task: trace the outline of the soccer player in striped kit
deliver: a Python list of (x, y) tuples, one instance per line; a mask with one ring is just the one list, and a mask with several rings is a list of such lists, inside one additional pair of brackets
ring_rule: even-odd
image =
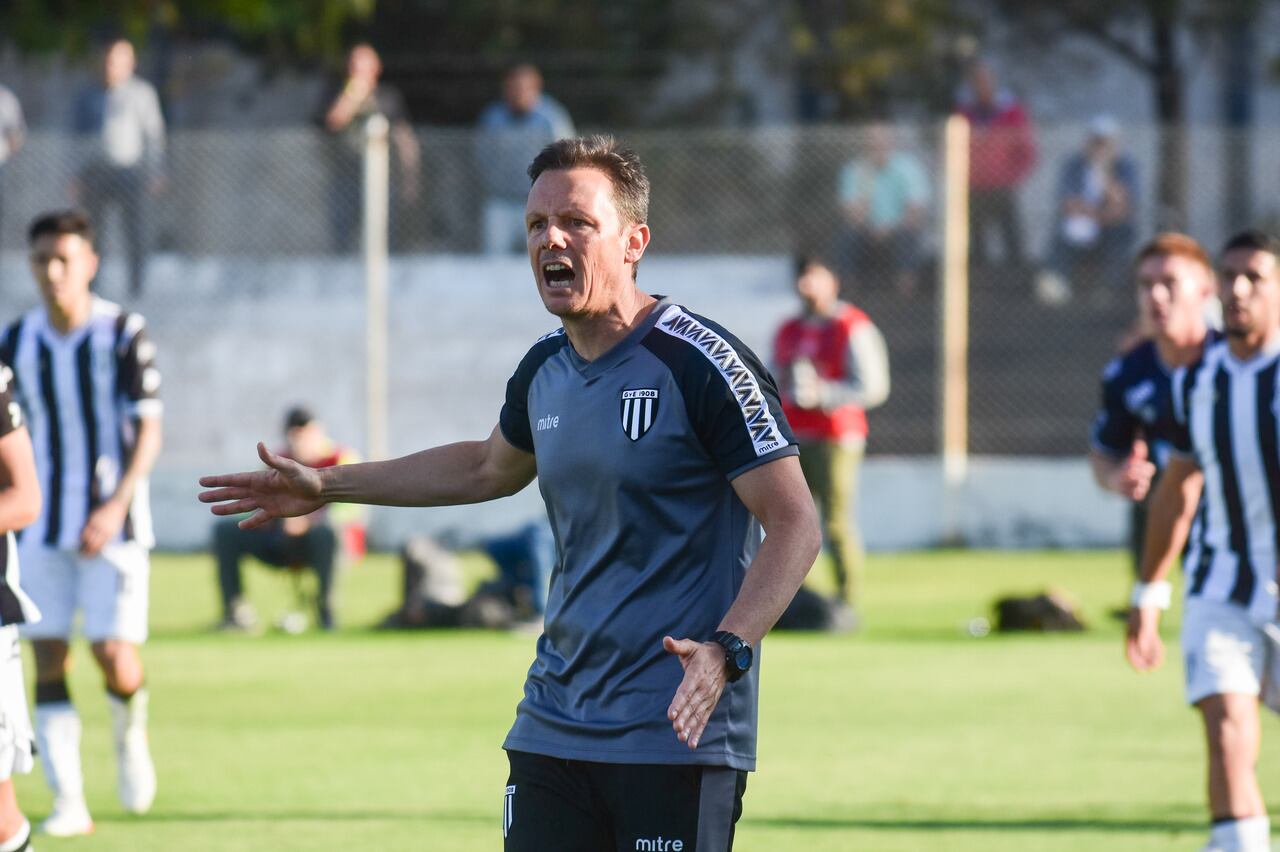
[[(1182, 634), (1187, 700), (1203, 717), (1208, 747), (1208, 799), (1213, 824), (1206, 852), (1268, 852), (1270, 826), (1255, 770), (1260, 744), (1260, 703), (1280, 711), (1280, 625), (1277, 620), (1277, 565), (1280, 549), (1280, 239), (1249, 230), (1229, 239), (1220, 257), (1219, 274), (1226, 340), (1209, 345), (1199, 363), (1177, 370), (1171, 384), (1176, 424), (1172, 457), (1152, 497), (1140, 579), (1134, 589), (1126, 642), (1127, 657), (1138, 671), (1159, 666), (1165, 652), (1158, 631), (1159, 614), (1170, 604), (1170, 568), (1190, 535), (1184, 562), (1186, 581)], [(1203, 491), (1205, 512), (1197, 519), (1196, 508)]]
[(22, 535), (19, 548), (24, 571), (24, 587), (43, 615), (21, 632), (33, 642), (36, 664), (36, 737), (43, 770), (54, 795), (53, 810), (40, 829), (57, 837), (91, 833), (94, 826), (84, 799), (79, 749), (81, 724), (67, 688), (69, 639), (77, 610), (83, 614), (82, 631), (103, 674), (113, 723), (121, 804), (133, 814), (149, 810), (157, 784), (146, 735), (147, 695), (138, 647), (147, 637), (149, 547), (153, 544), (146, 482), (161, 445), (159, 375), (142, 317), (95, 296), (89, 288), (99, 266), (90, 222), (82, 213), (62, 210), (37, 217), (29, 229), (30, 265), (43, 303), (11, 324), (0, 338), (0, 358), (13, 366), (18, 400), (28, 423), (45, 500), (40, 516)]

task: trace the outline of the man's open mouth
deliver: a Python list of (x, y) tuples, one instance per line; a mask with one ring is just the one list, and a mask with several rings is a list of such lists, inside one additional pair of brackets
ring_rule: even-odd
[(561, 261), (551, 261), (542, 264), (542, 272), (545, 283), (550, 288), (558, 288), (571, 286), (575, 278), (573, 269)]

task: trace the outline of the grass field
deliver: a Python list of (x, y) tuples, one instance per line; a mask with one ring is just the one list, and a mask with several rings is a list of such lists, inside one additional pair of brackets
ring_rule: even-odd
[[(858, 636), (774, 635), (764, 646), (759, 771), (750, 777), (736, 848), (741, 852), (788, 850), (1192, 850), (1203, 840), (1202, 749), (1196, 717), (1182, 705), (1178, 658), (1155, 675), (1137, 676), (1122, 662), (1120, 626), (1105, 615), (1125, 590), (1127, 565), (1120, 553), (932, 552), (873, 556), (866, 581), (865, 628)], [(501, 747), (532, 654), (533, 636), (463, 632), (381, 633), (368, 628), (394, 604), (399, 570), (389, 557), (373, 557), (344, 577), (341, 632), (224, 637), (207, 629), (215, 614), (212, 561), (202, 556), (158, 555), (153, 570), (152, 639), (145, 652), (152, 689), (152, 739), (161, 782), (155, 809), (145, 819), (124, 816), (116, 803), (106, 709), (98, 678), (81, 647), (71, 686), (85, 719), (86, 791), (99, 828), (92, 839), (40, 840), (39, 850), (500, 850), (499, 822), (506, 763)], [(1092, 628), (1076, 635), (970, 637), (964, 627), (1000, 594), (1032, 592), (1053, 584), (1079, 598)], [(264, 617), (283, 610), (293, 593), (284, 578), (250, 568), (250, 592)], [(1263, 788), (1280, 802), (1280, 761), (1266, 760), (1280, 741), (1274, 718), (1266, 719)], [(44, 816), (50, 800), (38, 772), (19, 780), (19, 798), (33, 818)], [(1175, 641), (1176, 612), (1166, 625), (1166, 639)]]

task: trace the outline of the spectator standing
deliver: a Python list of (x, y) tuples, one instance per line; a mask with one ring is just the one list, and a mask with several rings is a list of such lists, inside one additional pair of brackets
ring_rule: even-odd
[(9, 88), (0, 84), (0, 246), (3, 245), (3, 230), (4, 184), (7, 165), (23, 146), (26, 135), (26, 124), (20, 101)]
[(866, 155), (846, 163), (838, 175), (838, 196), (843, 217), (834, 252), (838, 271), (845, 282), (855, 281), (860, 284), (887, 277), (902, 295), (911, 295), (915, 292), (922, 249), (922, 234), (930, 196), (928, 181), (919, 160), (908, 152), (897, 149), (893, 128), (877, 123), (866, 132)]
[(410, 124), (403, 96), (396, 88), (380, 80), (383, 69), (381, 58), (372, 45), (361, 43), (352, 47), (348, 54), (345, 75), (336, 91), (324, 98), (322, 123), (331, 136), (327, 154), (331, 183), (329, 195), (332, 247), (341, 253), (350, 251), (359, 244), (357, 237), (363, 201), (363, 162), (368, 122), (377, 114), (389, 121), (391, 141), (400, 170), (399, 179), (391, 182), (397, 193), (393, 198), (392, 211), (397, 200), (409, 205), (417, 201), (420, 181), (420, 149)]
[(976, 262), (990, 269), (998, 262), (989, 250), (989, 236), (994, 229), (1001, 237), (1004, 264), (1015, 269), (1025, 268), (1025, 253), (1016, 191), (1030, 173), (1036, 162), (1036, 146), (1029, 117), (1021, 101), (1010, 91), (1000, 87), (994, 70), (986, 63), (979, 61), (970, 70), (968, 86), (959, 99), (958, 112), (970, 122), (970, 213), (971, 255)]
[(1074, 289), (1081, 287), (1099, 287), (1098, 293), (1106, 298), (1123, 278), (1136, 234), (1135, 204), (1138, 190), (1138, 173), (1136, 161), (1118, 149), (1118, 126), (1110, 116), (1100, 115), (1091, 120), (1084, 149), (1074, 154), (1064, 163), (1058, 184), (1057, 215), (1046, 268), (1037, 279), (1037, 295), (1046, 303), (1059, 304), (1068, 300)]
[(558, 139), (574, 136), (574, 126), (566, 109), (552, 97), (543, 92), (543, 78), (535, 65), (521, 64), (507, 70), (502, 83), (502, 99), (489, 105), (479, 116), (476, 157), (486, 195), (483, 211), (483, 250), (488, 254), (518, 253), (525, 249), (525, 205), (529, 189), (528, 164), (543, 147)]
[(136, 55), (131, 42), (118, 38), (107, 46), (102, 57), (102, 83), (84, 90), (75, 101), (72, 129), (87, 141), (87, 158), (71, 188), (73, 200), (84, 207), (101, 233), (107, 208), (119, 207), (125, 233), (129, 294), (136, 297), (142, 294), (146, 250), (146, 198), (159, 195), (164, 189), (165, 124), (156, 90), (151, 84), (135, 75)]
[(774, 362), (784, 414), (796, 434), (803, 474), (819, 507), (825, 539), (834, 567), (840, 617), (847, 629), (856, 625), (854, 607), (863, 558), (861, 538), (854, 520), (857, 508), (857, 479), (868, 433), (866, 411), (885, 402), (890, 386), (887, 350), (882, 335), (864, 312), (839, 299), (839, 282), (832, 269), (814, 258), (801, 257), (795, 263), (795, 288), (804, 310), (781, 326), (774, 340)]

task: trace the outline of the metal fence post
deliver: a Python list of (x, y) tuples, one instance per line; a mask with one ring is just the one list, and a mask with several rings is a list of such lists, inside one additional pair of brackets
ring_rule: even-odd
[(939, 352), (941, 462), (943, 479), (942, 544), (963, 544), (960, 514), (968, 465), (969, 233), (969, 123), (963, 116), (952, 116), (946, 122), (944, 134), (944, 157), (943, 259), (939, 292), (940, 339)]
[(383, 115), (376, 114), (367, 121), (364, 166), (363, 207), (363, 246), (366, 298), (366, 449), (371, 460), (388, 458), (387, 400), (388, 396), (387, 317), (388, 242), (389, 219), (389, 162), (388, 145), (389, 123)]

